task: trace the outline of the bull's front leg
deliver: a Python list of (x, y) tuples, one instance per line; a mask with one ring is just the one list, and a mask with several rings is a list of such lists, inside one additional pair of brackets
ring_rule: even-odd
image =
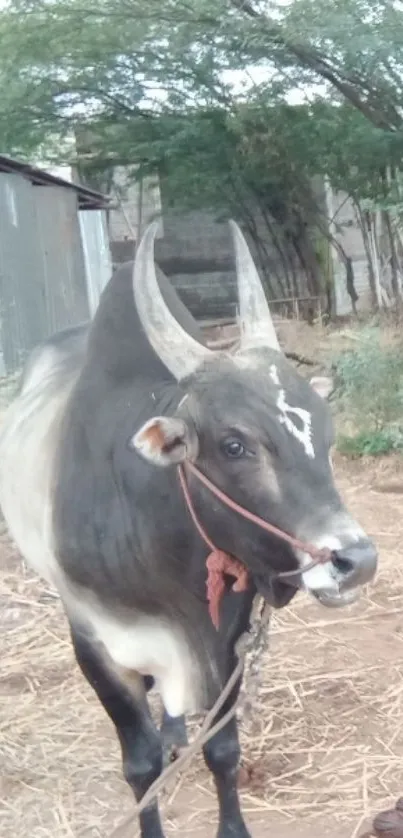
[[(219, 824), (217, 838), (251, 838), (241, 811), (238, 790), (238, 778), (240, 750), (236, 716), (234, 715), (227, 724), (212, 737), (203, 748), (205, 761), (214, 778), (219, 806)], [(250, 627), (250, 620), (255, 591), (251, 585), (247, 590), (235, 594), (231, 593), (225, 597), (221, 605), (219, 617), (219, 641), (225, 651), (221, 660), (226, 659), (227, 681), (239, 661), (235, 649), (239, 640)], [(214, 720), (213, 724), (219, 721), (234, 705), (238, 698), (242, 680), (241, 675)]]
[[(162, 771), (162, 751), (161, 738), (152, 720), (145, 696), (135, 699), (119, 681), (109, 673), (97, 649), (85, 635), (81, 633), (79, 628), (71, 625), (71, 635), (77, 662), (83, 674), (95, 692), (114, 725), (121, 745), (123, 768), (124, 775), (133, 792), (137, 802), (141, 801), (144, 795)], [(152, 800), (139, 815), (140, 830), (141, 838), (165, 838), (161, 823), (157, 800)]]
[[(250, 838), (250, 834), (247, 828), (241, 811), (238, 790), (238, 773), (240, 754), (240, 748), (237, 727), (237, 722), (235, 716), (205, 744), (203, 751), (206, 763), (213, 775), (216, 787), (219, 806), (219, 825), (217, 838)], [(214, 720), (214, 724), (232, 707), (238, 695), (241, 684), (241, 680)]]

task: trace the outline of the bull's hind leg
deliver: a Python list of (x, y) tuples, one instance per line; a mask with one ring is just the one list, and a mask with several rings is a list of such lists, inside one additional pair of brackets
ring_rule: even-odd
[[(91, 644), (78, 630), (71, 626), (71, 634), (76, 658), (83, 674), (92, 687), (115, 726), (121, 747), (124, 776), (132, 789), (137, 801), (141, 799), (155, 779), (160, 775), (162, 767), (162, 750), (161, 739), (151, 717), (145, 696), (136, 700), (111, 677), (96, 650)], [(139, 818), (142, 838), (164, 838), (157, 801), (144, 808)]]

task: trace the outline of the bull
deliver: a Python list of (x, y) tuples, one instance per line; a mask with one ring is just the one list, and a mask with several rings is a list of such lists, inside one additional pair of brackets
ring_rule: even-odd
[[(11, 535), (27, 563), (60, 594), (78, 664), (114, 724), (121, 747), (124, 774), (138, 802), (161, 772), (163, 757), (162, 737), (151, 716), (146, 694), (154, 684), (160, 692), (171, 734), (188, 713), (210, 709), (237, 664), (236, 641), (248, 630), (254, 597), (259, 593), (274, 609), (286, 606), (301, 587), (328, 607), (350, 604), (376, 573), (376, 547), (345, 508), (335, 486), (331, 458), (333, 427), (327, 400), (332, 383), (323, 377), (305, 381), (282, 354), (261, 283), (242, 232), (230, 221), (235, 245), (241, 335), (240, 346), (232, 353), (213, 351), (205, 346), (198, 327), (154, 262), (155, 223), (147, 228), (137, 250), (133, 267), (127, 264), (116, 271), (104, 291), (93, 321), (56, 335), (34, 351), (25, 368), (20, 388), (3, 421), (0, 440), (0, 503)], [(239, 747), (235, 717), (204, 745), (204, 758), (215, 779), (219, 809), (218, 838), (246, 838), (249, 834), (242, 815), (237, 790)], [(140, 813), (141, 838), (164, 838), (156, 800)], [(216, 601), (210, 591), (208, 558), (221, 556), (221, 595)], [(234, 705), (241, 681), (216, 716), (216, 721)]]

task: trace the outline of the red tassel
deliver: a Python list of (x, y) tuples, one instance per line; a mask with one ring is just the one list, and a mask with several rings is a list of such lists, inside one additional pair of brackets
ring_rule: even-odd
[(229, 575), (236, 579), (232, 587), (233, 592), (239, 592), (247, 590), (248, 582), (248, 573), (245, 567), (236, 559), (230, 555), (220, 550), (215, 550), (207, 557), (206, 566), (208, 571), (207, 586), (207, 597), (209, 604), (209, 613), (214, 626), (218, 631), (219, 625), (219, 611), (221, 602), (225, 589), (224, 574)]

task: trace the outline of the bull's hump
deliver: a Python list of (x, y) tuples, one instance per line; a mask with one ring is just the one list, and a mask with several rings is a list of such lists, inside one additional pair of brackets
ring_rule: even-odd
[[(143, 329), (134, 301), (132, 282), (133, 262), (126, 262), (121, 265), (112, 276), (103, 293), (91, 327), (88, 361), (93, 369), (102, 368), (114, 379), (147, 376), (156, 380), (172, 379), (171, 375), (154, 352)], [(161, 292), (168, 308), (181, 326), (196, 340), (203, 344), (203, 335), (196, 321), (181, 300), (170, 281), (158, 268), (157, 277)]]

